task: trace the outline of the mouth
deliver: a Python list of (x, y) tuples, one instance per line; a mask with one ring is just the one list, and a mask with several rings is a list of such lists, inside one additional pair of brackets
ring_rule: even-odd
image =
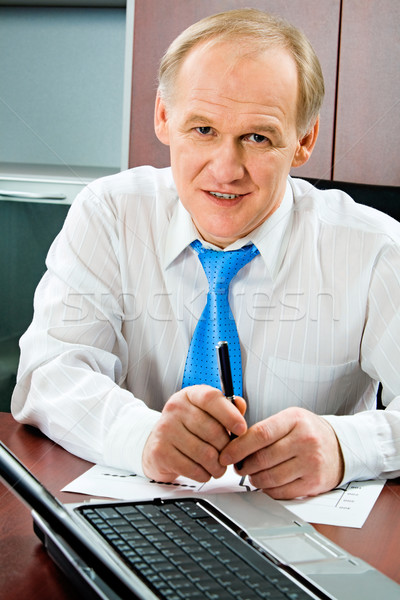
[(212, 196), (218, 199), (225, 200), (234, 200), (240, 198), (244, 196), (244, 194), (234, 194), (222, 193), (211, 191), (207, 192)]

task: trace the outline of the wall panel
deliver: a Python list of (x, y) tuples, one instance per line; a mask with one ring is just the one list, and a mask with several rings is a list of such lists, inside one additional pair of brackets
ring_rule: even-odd
[(383, 185), (400, 185), (400, 0), (343, 0), (336, 137), (334, 165), (334, 180)]

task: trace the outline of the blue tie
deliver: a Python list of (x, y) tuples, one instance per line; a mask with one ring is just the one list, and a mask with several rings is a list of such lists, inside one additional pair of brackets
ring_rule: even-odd
[(204, 248), (197, 239), (191, 245), (197, 253), (208, 280), (209, 288), (205, 307), (194, 332), (188, 352), (184, 373), (182, 387), (204, 383), (220, 389), (220, 383), (215, 346), (220, 341), (224, 340), (228, 341), (234, 391), (235, 395), (242, 396), (242, 370), (240, 344), (236, 325), (228, 302), (229, 284), (238, 271), (254, 258), (259, 252), (253, 244), (234, 251), (218, 251)]

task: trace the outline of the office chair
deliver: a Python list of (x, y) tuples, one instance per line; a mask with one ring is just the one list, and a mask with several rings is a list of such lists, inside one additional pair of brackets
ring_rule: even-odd
[(49, 246), (62, 226), (69, 207), (62, 205), (0, 200), (0, 359), (0, 411), (9, 411), (12, 392), (15, 384), (19, 355), (19, 338), (27, 328), (32, 318), (34, 290), (45, 270), (45, 259)]

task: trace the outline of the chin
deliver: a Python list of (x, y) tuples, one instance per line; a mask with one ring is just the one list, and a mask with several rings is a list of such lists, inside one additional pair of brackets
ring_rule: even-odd
[(220, 247), (224, 248), (236, 241), (240, 236), (230, 235), (221, 235), (221, 233), (203, 232), (203, 238), (208, 242)]
[(225, 247), (232, 243), (244, 235), (239, 227), (232, 227), (232, 222), (230, 227), (226, 217), (220, 218), (214, 215), (214, 217), (210, 217), (207, 223), (199, 221), (194, 220), (196, 227), (206, 241), (219, 246)]

